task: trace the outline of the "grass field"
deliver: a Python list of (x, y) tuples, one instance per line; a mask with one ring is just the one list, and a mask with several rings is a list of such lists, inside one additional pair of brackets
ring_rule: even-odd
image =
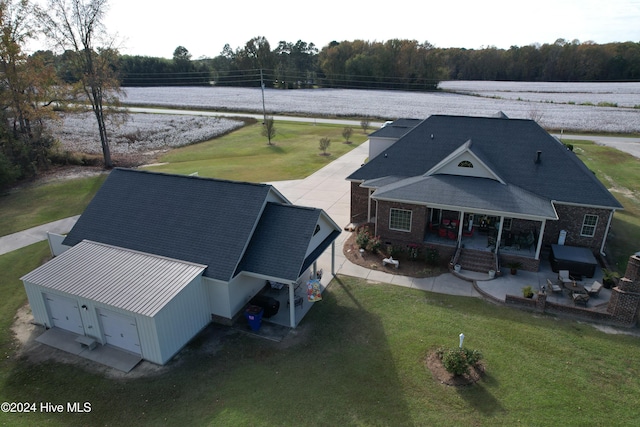
[[(340, 276), (336, 278), (296, 331), (280, 344), (213, 327), (206, 336), (219, 342), (213, 351), (204, 337), (196, 338), (180, 355), (168, 371), (148, 378), (112, 379), (70, 365), (51, 362), (34, 365), (25, 360), (10, 357), (13, 351), (7, 327), (19, 305), (24, 301), (17, 278), (46, 254), (46, 244), (39, 244), (2, 257), (3, 267), (19, 262), (4, 290), (14, 297), (1, 303), (2, 357), (0, 364), (0, 398), (5, 401), (62, 403), (90, 402), (92, 412), (83, 414), (0, 413), (0, 425), (53, 425), (137, 425), (312, 426), (356, 425), (365, 426), (532, 425), (541, 426), (636, 425), (640, 412), (636, 399), (640, 391), (640, 338), (621, 335), (608, 335), (586, 324), (500, 307), (479, 299), (435, 294)], [(456, 347), (461, 331), (466, 335), (465, 345), (482, 352), (487, 374), (474, 386), (450, 388), (434, 381), (423, 360), (429, 351), (441, 346)]]
[[(247, 126), (221, 138), (202, 143), (173, 150), (158, 160), (167, 164), (147, 168), (150, 170), (183, 174), (197, 173), (201, 176), (247, 181), (260, 181), (264, 182), (304, 178), (347, 152), (367, 139), (361, 129), (354, 128), (350, 140), (351, 144), (346, 144), (342, 134), (344, 126), (288, 122), (275, 122), (276, 136), (272, 141), (272, 145), (268, 145), (266, 137), (261, 136), (262, 123)], [(331, 141), (327, 156), (321, 155), (319, 148), (319, 139), (327, 136)]]
[[(27, 301), (20, 278), (48, 257), (48, 245), (45, 241), (0, 257), (0, 356), (0, 401), (66, 404), (70, 402), (90, 402), (90, 414), (0, 413), (0, 425), (20, 426), (41, 425), (222, 425), (226, 426), (375, 425), (411, 426), (436, 425), (636, 426), (640, 415), (637, 397), (640, 393), (640, 339), (634, 336), (606, 334), (587, 324), (500, 307), (479, 299), (440, 295), (341, 276), (333, 280), (323, 297), (288, 340), (279, 344), (212, 327), (209, 335), (198, 337), (171, 363), (169, 371), (149, 378), (114, 379), (70, 365), (51, 362), (36, 365), (14, 355), (16, 349), (10, 328), (17, 310)], [(637, 161), (615, 150), (573, 140), (575, 151), (624, 204), (626, 210), (616, 215), (610, 249), (622, 254), (640, 238)], [(0, 207), (3, 227), (24, 214), (24, 225), (61, 214), (75, 197), (84, 199), (71, 209), (79, 213), (100, 184), (99, 177), (68, 184), (52, 184), (33, 188)], [(465, 345), (483, 352), (487, 375), (476, 385), (462, 388), (449, 388), (434, 381), (424, 363), (425, 354), (439, 346), (457, 346), (459, 332), (466, 335)], [(200, 157), (225, 158), (212, 172), (245, 156), (233, 156), (231, 147), (223, 147), (217, 155), (212, 143), (209, 154), (199, 154), (195, 146), (166, 157), (176, 169), (197, 162)], [(280, 170), (267, 164), (273, 153), (266, 150), (253, 173), (257, 175), (268, 169)], [(316, 135), (306, 144), (310, 156), (318, 154)], [(37, 208), (43, 213), (25, 215), (23, 209)], [(286, 153), (284, 138), (275, 145)], [(33, 202), (35, 192), (47, 202)], [(218, 345), (210, 349), (210, 340), (218, 340)]]

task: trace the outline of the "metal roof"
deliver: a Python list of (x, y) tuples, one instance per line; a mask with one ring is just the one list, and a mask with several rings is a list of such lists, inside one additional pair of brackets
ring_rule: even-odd
[(206, 266), (153, 255), (85, 240), (21, 278), (23, 280), (50, 289), (67, 293), (135, 313), (151, 317), (157, 313), (191, 282), (204, 271)]

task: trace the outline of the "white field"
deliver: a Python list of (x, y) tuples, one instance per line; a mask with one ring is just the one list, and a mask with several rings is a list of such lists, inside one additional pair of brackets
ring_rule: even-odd
[[(425, 118), (434, 114), (478, 116), (489, 116), (501, 111), (511, 118), (536, 119), (542, 126), (553, 130), (629, 133), (640, 133), (640, 83), (543, 83), (450, 81), (441, 83), (442, 92), (430, 93), (398, 91), (352, 90), (347, 89), (265, 90), (265, 107), (269, 114), (291, 114), (334, 117), (367, 116), (381, 119), (410, 118)], [(262, 112), (262, 96), (260, 88), (196, 87), (155, 87), (151, 88), (124, 88), (127, 96), (121, 100), (125, 103), (149, 106), (202, 108), (223, 111)], [(598, 106), (599, 103), (616, 104), (617, 107)]]
[[(223, 118), (179, 115), (147, 114), (129, 114), (129, 119), (119, 126), (115, 125), (107, 125), (111, 151), (115, 153), (146, 152), (166, 149), (204, 141), (242, 126), (244, 122)], [(65, 150), (102, 154), (96, 119), (92, 113), (67, 114), (59, 124), (54, 127), (54, 135)], [(133, 138), (126, 139), (126, 134)]]

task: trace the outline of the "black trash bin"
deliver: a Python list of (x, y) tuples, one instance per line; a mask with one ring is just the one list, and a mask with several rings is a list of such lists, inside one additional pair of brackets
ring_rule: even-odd
[(256, 331), (260, 329), (262, 319), (264, 310), (260, 307), (255, 305), (249, 305), (246, 309), (244, 315), (247, 320), (251, 330)]
[(259, 306), (264, 310), (263, 315), (264, 318), (269, 318), (273, 316), (278, 313), (280, 302), (274, 298), (267, 295), (256, 295), (250, 302), (251, 305)]

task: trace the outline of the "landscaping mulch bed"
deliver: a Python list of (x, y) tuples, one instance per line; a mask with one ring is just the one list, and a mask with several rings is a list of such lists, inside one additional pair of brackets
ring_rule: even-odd
[(438, 276), (449, 271), (445, 265), (437, 265), (435, 266), (429, 265), (423, 260), (410, 260), (404, 254), (396, 258), (399, 262), (399, 268), (397, 269), (391, 265), (383, 266), (382, 260), (388, 256), (378, 253), (365, 252), (361, 253), (356, 242), (356, 232), (351, 232), (351, 234), (345, 242), (343, 249), (343, 253), (348, 260), (357, 265), (370, 269), (384, 271), (395, 274), (400, 275), (419, 278)]
[(458, 387), (461, 386), (467, 386), (478, 382), (481, 378), (485, 371), (484, 365), (480, 362), (474, 366), (470, 367), (468, 373), (461, 375), (455, 375), (447, 371), (444, 367), (441, 359), (435, 351), (433, 351), (427, 355), (425, 362), (426, 366), (431, 372), (435, 380), (445, 385)]

